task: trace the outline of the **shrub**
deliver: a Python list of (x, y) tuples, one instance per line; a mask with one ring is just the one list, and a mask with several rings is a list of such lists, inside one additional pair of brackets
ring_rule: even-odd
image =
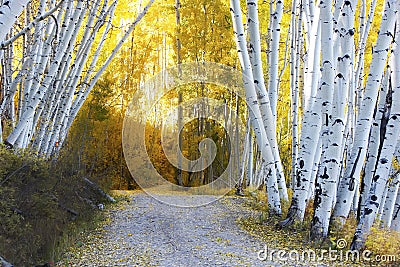
[(16, 266), (27, 266), (45, 262), (54, 262), (57, 256), (54, 252), (57, 248), (60, 238), (66, 231), (71, 224), (78, 225), (82, 222), (91, 221), (97, 204), (106, 201), (101, 196), (89, 188), (83, 181), (83, 173), (72, 174), (71, 169), (66, 163), (69, 159), (65, 157), (56, 162), (43, 160), (32, 154), (11, 151), (0, 146), (0, 255)]

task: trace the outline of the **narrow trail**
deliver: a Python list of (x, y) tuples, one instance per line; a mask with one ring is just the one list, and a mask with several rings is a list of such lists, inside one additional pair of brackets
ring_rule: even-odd
[(245, 199), (233, 197), (225, 197), (218, 200), (215, 196), (203, 195), (199, 196), (179, 195), (171, 195), (163, 196), (163, 199), (174, 198), (183, 204), (192, 203), (202, 200), (213, 201), (211, 204), (194, 208), (184, 208), (171, 206), (160, 202), (140, 191), (128, 196), (130, 200), (115, 208), (107, 211), (107, 223), (87, 235), (81, 244), (66, 254), (64, 261), (60, 262), (57, 266), (177, 266), (280, 266), (257, 259), (257, 252), (264, 247), (263, 243), (240, 228), (235, 221), (241, 216), (254, 216), (253, 212), (242, 205)]

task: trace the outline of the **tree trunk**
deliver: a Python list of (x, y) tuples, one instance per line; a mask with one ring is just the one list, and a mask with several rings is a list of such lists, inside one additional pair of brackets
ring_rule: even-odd
[[(261, 42), (259, 30), (258, 8), (257, 1), (251, 0), (247, 0), (249, 28), (249, 40), (251, 49), (247, 54), (250, 58), (251, 65), (250, 68), (252, 73), (251, 77), (246, 73), (248, 79), (253, 78), (254, 82), (254, 86), (258, 96), (258, 106), (261, 114), (262, 122), (260, 125), (263, 126), (269, 142), (273, 155), (276, 168), (277, 178), (280, 198), (288, 202), (286, 183), (281, 160), (279, 153), (279, 149), (276, 136), (276, 120), (275, 120), (272, 112), (268, 95), (265, 85), (262, 62), (261, 59)], [(238, 12), (241, 12), (240, 5)]]
[[(334, 88), (334, 66), (333, 47), (331, 43), (333, 39), (333, 25), (332, 0), (320, 2), (320, 11), (322, 59), (322, 77), (320, 91), (321, 101), (323, 101), (321, 111), (323, 118), (323, 122), (321, 140), (323, 149), (326, 150), (323, 157), (322, 166), (322, 173), (318, 178), (315, 187), (314, 210), (314, 214), (311, 226), (311, 238), (318, 240), (327, 236), (332, 205), (333, 192), (336, 187), (337, 178), (339, 173), (340, 162), (341, 142), (343, 137), (344, 119), (338, 117), (340, 107), (335, 103), (333, 109), (338, 110), (337, 114), (332, 114), (332, 102), (334, 89), (338, 90), (338, 88)], [(335, 77), (341, 79), (339, 75)]]
[[(396, 34), (391, 36), (396, 36), (395, 40), (392, 60), (393, 78), (393, 89), (392, 98), (391, 109), (390, 117), (386, 129), (385, 139), (372, 182), (364, 210), (357, 227), (351, 246), (352, 249), (360, 250), (364, 245), (373, 223), (380, 204), (379, 202), (379, 198), (384, 192), (392, 162), (392, 157), (395, 151), (396, 146), (400, 131), (400, 102), (395, 100), (400, 99), (400, 45), (398, 45), (400, 41), (400, 27), (396, 27)], [(396, 12), (400, 12), (400, 2), (387, 0), (386, 6), (382, 23), (383, 25), (388, 24), (387, 31), (379, 31), (382, 33), (378, 40), (387, 39), (389, 33), (393, 32), (394, 22), (396, 21), (399, 26), (400, 24), (400, 16), (396, 16)], [(365, 95), (368, 95), (367, 90)], [(377, 51), (373, 54), (376, 55)], [(363, 101), (366, 101), (365, 97)]]
[(242, 22), (242, 17), (240, 3), (238, 0), (231, 0), (231, 11), (237, 48), (241, 65), (246, 96), (252, 126), (255, 132), (257, 142), (262, 154), (263, 159), (265, 162), (265, 168), (268, 168), (270, 172), (268, 173), (269, 183), (271, 186), (267, 187), (268, 191), (268, 200), (270, 212), (276, 214), (281, 214), (281, 210), (277, 179), (275, 171), (275, 159), (272, 152), (262, 119), (256, 91), (250, 59), (247, 50), (247, 44), (244, 32), (244, 28)]
[(393, 214), (391, 221), (390, 229), (400, 232), (400, 191), (399, 189), (396, 200), (394, 207)]
[(383, 75), (384, 69), (386, 65), (386, 61), (394, 35), (394, 26), (396, 17), (395, 6), (397, 1), (391, 0), (386, 1), (380, 31), (380, 33), (373, 51), (370, 73), (369, 73), (362, 101), (358, 115), (354, 136), (354, 141), (350, 155), (346, 160), (346, 167), (344, 176), (339, 185), (338, 192), (338, 197), (335, 208), (334, 214), (334, 218), (347, 218), (351, 207), (351, 201), (347, 201), (353, 198), (356, 186), (360, 181), (360, 174), (364, 161), (368, 144), (368, 139), (371, 126), (373, 119), (373, 114), (377, 99), (379, 88)]
[(396, 199), (399, 191), (399, 186), (400, 176), (398, 172), (396, 172), (392, 178), (392, 180), (390, 183), (384, 204), (383, 209), (382, 216), (381, 221), (382, 219), (382, 226), (390, 228), (394, 212)]

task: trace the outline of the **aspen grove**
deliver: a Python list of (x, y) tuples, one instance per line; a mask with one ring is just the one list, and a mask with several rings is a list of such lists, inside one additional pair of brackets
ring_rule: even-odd
[[(237, 50), (237, 67), (242, 71), (248, 114), (248, 128), (238, 178), (238, 193), (246, 186), (265, 186), (270, 216), (282, 216), (285, 202), (291, 203), (286, 216), (280, 222), (278, 227), (287, 227), (304, 220), (307, 204), (313, 202), (313, 218), (309, 226), (312, 240), (320, 241), (329, 236), (330, 227), (342, 228), (351, 215), (358, 221), (351, 247), (356, 250), (362, 249), (374, 223), (378, 223), (380, 227), (400, 231), (400, 95), (400, 2), (395, 0), (323, 0), (319, 1), (299, 0), (269, 0), (269, 11), (261, 10), (257, 0), (230, 0), (223, 3), (230, 8), (229, 29)], [(89, 1), (77, 0), (0, 0), (0, 59), (1, 63), (0, 106), (0, 142), (17, 152), (24, 148), (46, 159), (56, 158), (79, 111), (103, 73), (155, 1), (146, 1), (128, 25), (116, 43), (106, 49), (107, 40), (115, 26), (113, 22), (118, 1), (100, 0)], [(289, 121), (290, 163), (284, 162), (278, 127), (281, 122), (280, 106), (282, 90), (290, 97), (290, 111), (285, 115)], [(175, 55), (177, 64), (185, 62), (181, 33), (183, 26), (180, 9), (184, 2), (177, 0), (173, 3), (176, 20)], [(283, 16), (290, 18), (287, 32), (282, 30)], [(267, 34), (260, 29), (266, 16), (268, 27)], [(283, 85), (283, 73), (288, 73), (289, 81)], [(182, 174), (178, 171), (178, 182), (182, 184)], [(370, 40), (374, 42), (369, 50)]]
[[(357, 216), (358, 225), (351, 245), (352, 249), (361, 250), (374, 222), (381, 217), (385, 226), (399, 231), (399, 188), (397, 168), (393, 165), (399, 153), (398, 92), (400, 84), (398, 76), (399, 66), (398, 46), (400, 18), (398, 1), (381, 1), (383, 11), (377, 40), (373, 47), (370, 68), (365, 68), (366, 46), (378, 1), (296, 1), (292, 1), (288, 40), (281, 40), (281, 24), (284, 1), (270, 1), (270, 14), (268, 46), (266, 62), (261, 62), (260, 35), (258, 19), (258, 1), (246, 0), (247, 7), (240, 7), (240, 0), (230, 0), (234, 32), (243, 75), (254, 82), (245, 84), (247, 102), (252, 104), (250, 118), (257, 142), (265, 145), (261, 148), (263, 165), (273, 171), (265, 171), (269, 207), (272, 213), (280, 215), (281, 209), (278, 193), (281, 201), (286, 198), (281, 167), (281, 158), (278, 150), (276, 128), (277, 120), (276, 111), (280, 80), (279, 72), (284, 70), (286, 63), (278, 64), (280, 41), (291, 45), (284, 60), (289, 61), (290, 75), (292, 142), (292, 153), (291, 178), (287, 180), (293, 191), (290, 207), (286, 218), (279, 223), (284, 227), (303, 220), (307, 203), (313, 201), (314, 212), (311, 224), (311, 239), (320, 240), (328, 236), (330, 226), (342, 227), (350, 214)], [(242, 15), (246, 14), (247, 32), (243, 25)], [(249, 182), (258, 182), (253, 179)]]
[[(9, 1), (3, 3), (0, 15), (0, 23), (7, 26), (1, 28), (1, 52), (0, 56), (2, 64), (2, 100), (0, 108), (0, 113), (11, 121), (11, 132), (4, 141), (7, 146), (22, 149), (29, 148), (46, 157), (55, 156), (63, 143), (74, 119), (96, 83), (124, 42), (129, 37), (136, 25), (146, 13), (153, 1), (151, 1), (128, 27), (125, 32), (106, 59), (99, 62), (103, 47), (112, 27), (112, 21), (117, 1), (80, 1), (62, 0), (58, 2), (44, 0), (39, 2), (36, 11), (33, 2), (29, 7), (25, 8), (28, 1), (11, 1), (15, 6), (8, 6)], [(17, 29), (9, 23), (18, 18), (18, 25), (23, 25), (22, 29)], [(0, 140), (3, 140), (3, 131), (1, 131)], [(25, 13), (18, 17), (23, 9)]]

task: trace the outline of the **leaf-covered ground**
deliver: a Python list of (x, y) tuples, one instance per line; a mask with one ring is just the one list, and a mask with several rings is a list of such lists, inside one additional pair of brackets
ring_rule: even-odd
[(193, 208), (184, 208), (171, 206), (160, 202), (142, 192), (136, 192), (106, 211), (106, 222), (94, 231), (87, 233), (82, 233), (82, 237), (66, 254), (58, 266), (280, 266), (257, 259), (257, 252), (264, 247), (262, 241), (250, 235), (235, 222), (240, 217), (254, 216), (252, 210), (242, 207), (243, 198), (227, 197), (219, 200), (214, 196), (204, 195), (200, 196), (178, 195), (162, 196), (166, 199), (171, 198), (179, 199), (182, 203), (195, 202), (205, 198), (213, 203), (205, 206)]
[(177, 207), (162, 203), (142, 192), (138, 191), (127, 194), (118, 204), (107, 208), (104, 223), (94, 231), (83, 233), (79, 241), (65, 253), (63, 260), (56, 265), (59, 266), (186, 266), (328, 266), (324, 264), (288, 261), (274, 262), (267, 260), (261, 261), (258, 257), (258, 252), (268, 246), (268, 249), (279, 248), (287, 243), (287, 250), (302, 248), (293, 245), (301, 238), (301, 233), (289, 235), (265, 226), (261, 219), (262, 214), (249, 207), (248, 200), (243, 198), (227, 196), (221, 199), (214, 196), (206, 195), (193, 196), (182, 194), (164, 195), (163, 199), (167, 202), (169, 198), (174, 198), (174, 202), (184, 205), (201, 201), (208, 201), (213, 203), (201, 207), (189, 208)]

